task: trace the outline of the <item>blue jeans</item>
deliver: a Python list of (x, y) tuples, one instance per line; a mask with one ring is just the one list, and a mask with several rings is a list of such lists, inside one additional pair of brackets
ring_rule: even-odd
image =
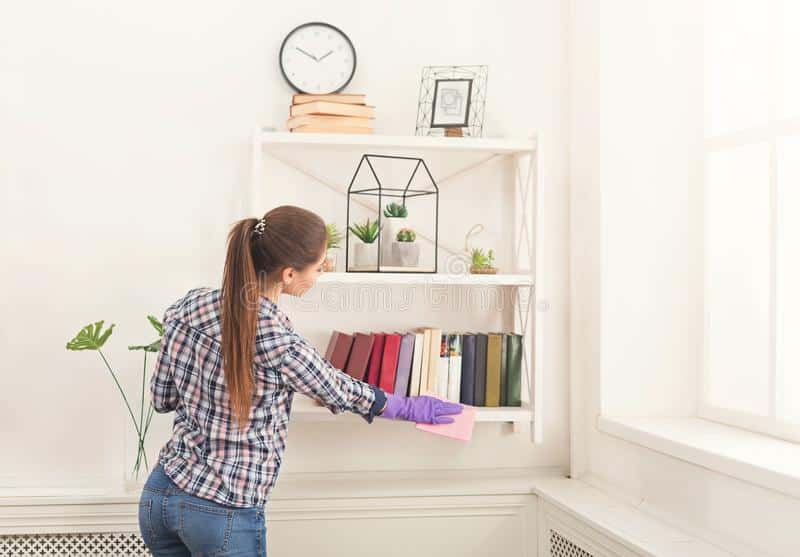
[(266, 533), (264, 509), (260, 507), (242, 508), (227, 506), (189, 494), (180, 489), (165, 473), (160, 462), (151, 472), (143, 489), (139, 505), (139, 526), (143, 541), (154, 557), (179, 556), (248, 556), (266, 557)]

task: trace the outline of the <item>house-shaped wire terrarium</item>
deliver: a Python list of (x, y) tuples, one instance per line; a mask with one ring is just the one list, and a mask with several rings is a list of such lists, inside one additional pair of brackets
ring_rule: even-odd
[(361, 158), (348, 188), (345, 266), (347, 272), (385, 272), (436, 273), (438, 257), (438, 187), (423, 159), (414, 157), (365, 154)]

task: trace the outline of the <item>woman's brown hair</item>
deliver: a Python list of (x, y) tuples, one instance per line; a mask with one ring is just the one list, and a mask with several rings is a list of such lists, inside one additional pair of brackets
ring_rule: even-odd
[(326, 247), (326, 229), (324, 221), (313, 212), (295, 206), (283, 205), (268, 211), (262, 219), (263, 227), (258, 219), (250, 218), (238, 221), (229, 232), (221, 295), (222, 313), (222, 344), (223, 368), (233, 416), (237, 419), (240, 429), (244, 429), (249, 420), (254, 384), (252, 368), (257, 330), (258, 310), (262, 289), (269, 280), (279, 280), (281, 272), (288, 267), (301, 271), (319, 260)]

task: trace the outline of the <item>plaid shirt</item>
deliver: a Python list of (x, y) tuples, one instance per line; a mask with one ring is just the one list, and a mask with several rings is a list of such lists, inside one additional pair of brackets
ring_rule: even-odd
[(335, 414), (348, 410), (360, 414), (370, 423), (385, 401), (384, 391), (355, 379), (335, 368), (306, 340), (295, 332), (288, 317), (269, 298), (261, 297), (253, 367), (255, 379), (253, 403), (246, 429), (239, 431), (231, 413), (222, 367), (220, 290), (200, 288), (190, 291), (166, 310), (164, 317), (164, 332), (150, 389), (155, 410), (160, 413), (175, 411), (172, 436), (159, 452), (159, 460), (168, 476), (184, 491), (226, 505), (237, 507), (264, 506), (276, 481), (285, 448), (293, 394), (299, 392), (317, 400)]

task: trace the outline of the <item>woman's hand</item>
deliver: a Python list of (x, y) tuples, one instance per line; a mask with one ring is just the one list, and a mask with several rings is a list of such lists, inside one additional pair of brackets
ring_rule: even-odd
[(462, 413), (462, 405), (442, 400), (429, 396), (406, 397), (387, 393), (387, 402), (379, 416), (388, 419), (398, 419), (430, 424), (444, 424), (451, 423), (455, 420), (450, 416)]

